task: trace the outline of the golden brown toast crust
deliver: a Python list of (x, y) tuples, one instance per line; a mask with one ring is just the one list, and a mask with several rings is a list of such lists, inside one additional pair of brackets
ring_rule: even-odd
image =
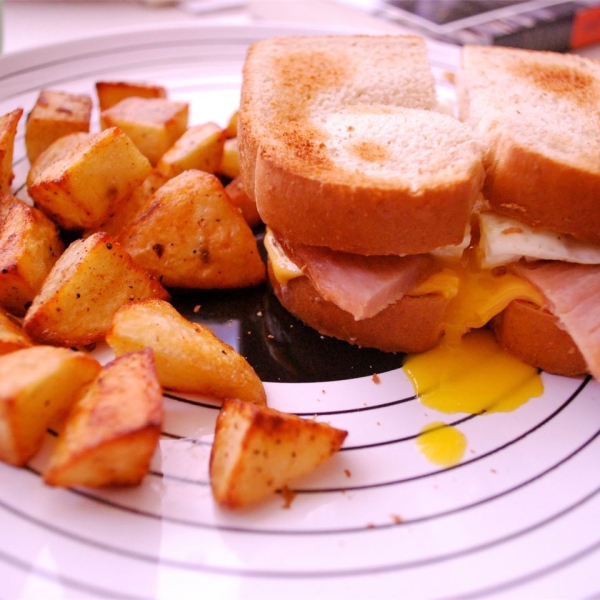
[(600, 176), (595, 173), (590, 173), (539, 154), (527, 148), (514, 144), (503, 154), (497, 150), (498, 158), (488, 168), (484, 185), (484, 195), (494, 210), (523, 222), (533, 227), (565, 233), (583, 241), (600, 243)]
[(558, 320), (554, 315), (527, 302), (517, 300), (510, 303), (506, 309), (492, 320), (491, 326), (501, 347), (505, 349), (524, 362), (547, 372), (567, 376), (573, 376), (582, 374), (587, 372), (587, 366), (577, 347), (567, 332), (559, 327)]
[(260, 194), (257, 198), (257, 206), (265, 223), (291, 241), (364, 255), (413, 254), (428, 252), (434, 248), (462, 242), (475, 199), (480, 189), (483, 172), (476, 163), (470, 175), (445, 186), (427, 189), (418, 194), (407, 194), (405, 189), (360, 188), (350, 184), (327, 183), (291, 172), (262, 154), (255, 169), (255, 185)]

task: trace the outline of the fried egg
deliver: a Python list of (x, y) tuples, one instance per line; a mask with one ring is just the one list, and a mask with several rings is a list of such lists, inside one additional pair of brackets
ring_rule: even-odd
[(600, 264), (600, 245), (579, 241), (571, 236), (546, 230), (536, 230), (514, 219), (490, 212), (484, 212), (479, 214), (480, 241), (478, 251), (478, 259), (482, 268), (491, 268), (517, 261), (522, 258), (529, 260), (555, 260), (583, 264)]

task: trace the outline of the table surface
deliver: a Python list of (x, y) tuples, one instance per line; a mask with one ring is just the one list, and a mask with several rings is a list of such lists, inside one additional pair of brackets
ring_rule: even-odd
[[(72, 39), (80, 39), (121, 29), (130, 29), (134, 27), (186, 23), (193, 19), (200, 23), (246, 25), (255, 22), (274, 22), (349, 27), (369, 33), (378, 32), (405, 32), (400, 27), (339, 4), (332, 0), (237, 0), (112, 0), (105, 1), (83, 0), (4, 0), (2, 49), (4, 54)], [(578, 53), (587, 56), (600, 57), (600, 44), (580, 49)]]
[[(200, 23), (221, 24), (248, 24), (260, 21), (268, 21), (321, 24), (345, 26), (372, 31), (403, 31), (398, 27), (327, 0), (311, 0), (300, 2), (293, 0), (250, 0), (237, 2), (233, 0), (196, 0), (168, 3), (164, 0), (126, 1), (114, 0), (110, 1), (70, 0), (60, 2), (49, 0), (4, 0), (4, 20), (3, 53), (8, 53), (72, 39), (79, 39), (123, 28), (181, 23), (188, 23), (192, 18)], [(225, 6), (220, 10), (209, 10), (215, 6)]]
[[(4, 25), (3, 50), (5, 54), (25, 49), (42, 46), (56, 42), (101, 34), (117, 28), (150, 25), (157, 23), (175, 23), (190, 18), (181, 6), (148, 5), (135, 2), (97, 2), (91, 1), (77, 2), (73, 1), (67, 2), (42, 1), (32, 2), (22, 0), (4, 1)], [(210, 19), (221, 19), (227, 22), (241, 22), (249, 18), (241, 11), (210, 14)]]

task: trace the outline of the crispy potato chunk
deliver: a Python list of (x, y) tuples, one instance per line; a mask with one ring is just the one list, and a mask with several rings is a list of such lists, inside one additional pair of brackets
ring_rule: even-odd
[(103, 129), (115, 126), (119, 127), (127, 134), (142, 153), (148, 158), (152, 165), (156, 165), (161, 156), (166, 152), (185, 131), (188, 127), (189, 105), (184, 102), (179, 102), (158, 98), (151, 98), (129, 97), (101, 113), (100, 120)]
[(0, 459), (11, 464), (19, 466), (25, 464), (39, 449), (42, 443), (44, 434), (50, 423), (66, 413), (74, 403), (82, 389), (91, 382), (100, 370), (100, 364), (93, 358), (87, 354), (66, 349), (47, 346), (36, 346), (13, 352), (0, 357)]
[(113, 106), (122, 100), (131, 97), (156, 98), (167, 98), (167, 90), (162, 86), (144, 82), (103, 81), (97, 81), (95, 85), (99, 103), (99, 107), (101, 111), (105, 110)]
[(159, 440), (163, 417), (163, 401), (161, 387), (157, 379), (151, 350), (146, 350), (122, 356), (104, 366), (85, 394), (76, 404), (67, 419), (44, 474), (44, 481), (50, 485), (67, 487), (79, 485), (93, 487), (137, 485), (148, 472), (151, 459)]
[(154, 194), (169, 178), (153, 169), (142, 183), (127, 197), (122, 200), (118, 205), (114, 207), (114, 211), (110, 216), (107, 221), (98, 228), (116, 236), (121, 230), (134, 221), (136, 217), (140, 214), (150, 202)]
[(142, 269), (113, 238), (104, 232), (99, 232), (84, 239), (77, 240), (70, 244), (54, 266), (26, 314), (23, 323), (24, 330), (37, 342), (63, 346), (81, 346), (102, 340), (111, 323), (114, 314), (124, 304), (151, 297), (168, 298), (169, 295), (159, 282)]
[(210, 473), (212, 492), (219, 505), (228, 508), (238, 508), (258, 502), (285, 487), (296, 479), (313, 471), (337, 452), (347, 436), (347, 432), (317, 421), (304, 419), (269, 408), (250, 404), (235, 399), (225, 401), (218, 416), (210, 461)]
[(11, 352), (32, 346), (33, 342), (24, 331), (19, 321), (14, 317), (0, 308), (0, 356)]
[(14, 143), (19, 121), (22, 115), (23, 110), (19, 108), (0, 117), (0, 194), (10, 194), (12, 181), (14, 177), (13, 168)]
[(168, 149), (158, 161), (156, 166), (157, 170), (170, 178), (174, 177), (189, 169), (196, 169), (215, 174), (221, 165), (226, 132), (214, 123), (210, 122), (188, 128), (172, 147)]
[(218, 172), (223, 175), (231, 179), (234, 179), (240, 175), (240, 170), (238, 146), (238, 138), (231, 138), (226, 140), (223, 150), (222, 161)]
[(40, 153), (32, 163), (27, 174), (26, 185), (29, 188), (45, 169), (53, 163), (65, 157), (75, 146), (87, 139), (93, 134), (82, 132), (71, 133), (56, 140)]
[(214, 175), (191, 169), (172, 179), (159, 188), (145, 211), (118, 235), (118, 239), (137, 262), (161, 280), (166, 287), (197, 288), (203, 289), (244, 287), (261, 283), (265, 277), (265, 268), (260, 257), (254, 235), (240, 213), (229, 201), (219, 180)]
[(239, 110), (236, 110), (231, 116), (226, 127), (226, 134), (227, 138), (234, 138), (238, 136), (238, 128), (239, 114)]
[(112, 325), (106, 336), (106, 340), (117, 356), (147, 347), (153, 348), (160, 383), (166, 388), (210, 396), (220, 399), (239, 397), (246, 401), (261, 404), (266, 404), (266, 396), (263, 384), (250, 364), (231, 347), (220, 340), (207, 328), (186, 319), (169, 303), (155, 299), (125, 305), (115, 314)]
[(149, 162), (139, 151), (125, 133), (117, 128), (110, 128), (91, 136), (75, 146), (61, 159), (51, 163), (36, 178), (27, 189), (39, 208), (62, 227), (68, 230), (94, 230), (109, 217), (114, 207), (144, 181), (151, 169)]
[(0, 221), (0, 305), (14, 315), (23, 316), (35, 296), (39, 292), (46, 277), (64, 250), (64, 245), (60, 237), (58, 228), (44, 213), (15, 198), (7, 205)]
[(231, 203), (241, 211), (242, 215), (250, 227), (254, 227), (260, 224), (262, 221), (257, 209), (256, 203), (245, 191), (243, 187), (242, 179), (238, 176), (225, 186), (225, 191)]
[(3, 219), (8, 208), (14, 201), (19, 200), (15, 195), (8, 193), (10, 194), (0, 194), (0, 219)]
[(26, 152), (29, 160), (32, 164), (40, 153), (56, 140), (66, 135), (77, 132), (89, 132), (92, 104), (92, 100), (88, 95), (76, 94), (50, 90), (42, 90), (33, 108), (27, 118), (25, 137)]

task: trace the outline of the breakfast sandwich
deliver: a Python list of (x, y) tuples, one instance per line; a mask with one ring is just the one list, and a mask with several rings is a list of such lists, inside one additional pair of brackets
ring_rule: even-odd
[(460, 254), (468, 235), (470, 216), (483, 184), (482, 150), (471, 129), (440, 109), (424, 40), (416, 36), (328, 36), (275, 38), (251, 46), (244, 65), (239, 124), (240, 160), (245, 190), (256, 200), (258, 211), (268, 228), (265, 242), (269, 255), (270, 279), (276, 296), (290, 312), (322, 333), (353, 343), (388, 351), (420, 352), (437, 345), (444, 332), (443, 319), (449, 302), (456, 291), (457, 280), (435, 256), (440, 253)]
[(440, 107), (425, 42), (417, 36), (338, 36), (275, 38), (251, 46), (244, 65), (239, 137), (243, 181), (268, 229), (265, 237), (271, 286), (282, 305), (298, 318), (325, 335), (384, 351), (420, 353), (441, 344), (457, 344), (469, 331), (491, 326), (501, 346), (532, 366), (563, 375), (590, 373), (600, 380), (600, 160), (600, 131), (595, 101), (600, 95), (600, 63), (560, 54), (474, 46), (464, 47), (457, 77), (458, 119)]
[(533, 287), (534, 293), (529, 299), (513, 299), (491, 323), (501, 345), (529, 364), (553, 373), (572, 375), (589, 372), (600, 380), (600, 113), (598, 109), (600, 94), (600, 63), (574, 55), (496, 47), (466, 46), (462, 52), (462, 60), (457, 76), (458, 117), (472, 128), (484, 146), (486, 175), (483, 191), (486, 204), (478, 216), (479, 237), (478, 260), (481, 269), (506, 270)]

